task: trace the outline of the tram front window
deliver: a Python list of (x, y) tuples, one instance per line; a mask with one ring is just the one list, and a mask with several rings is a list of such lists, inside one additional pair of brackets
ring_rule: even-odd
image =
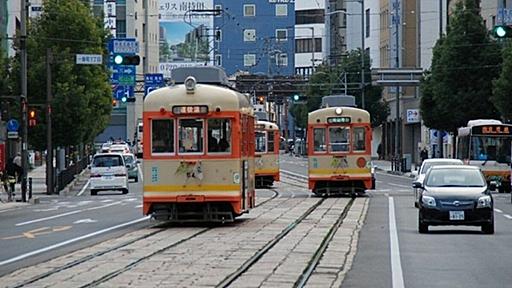
[(326, 151), (325, 138), (325, 129), (323, 128), (314, 128), (313, 132), (314, 136), (314, 151), (317, 152), (324, 152)]
[(329, 142), (330, 149), (328, 149), (332, 152), (348, 152), (349, 150), (349, 128), (345, 127), (333, 127), (329, 128), (329, 135), (330, 143)]
[(152, 122), (152, 131), (151, 129), (152, 138), (151, 136), (152, 153), (174, 153), (174, 124), (173, 120), (167, 119), (153, 119)]
[(227, 153), (231, 152), (231, 121), (228, 119), (208, 119), (208, 153)]
[(365, 128), (363, 127), (355, 127), (353, 133), (353, 142), (354, 140), (353, 146), (353, 150), (356, 151), (364, 151), (366, 150), (365, 145)]
[(199, 119), (179, 119), (179, 153), (203, 153), (203, 120)]
[(256, 143), (255, 152), (261, 153), (265, 153), (266, 151), (266, 132), (255, 132), (256, 138)]
[(495, 161), (499, 163), (511, 163), (511, 138), (507, 137), (499, 137), (477, 136), (473, 136), (471, 139), (471, 160), (491, 161)]

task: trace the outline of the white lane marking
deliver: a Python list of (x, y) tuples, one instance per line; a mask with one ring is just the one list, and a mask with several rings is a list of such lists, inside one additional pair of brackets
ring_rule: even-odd
[(142, 208), (143, 207), (142, 203), (141, 205), (138, 205), (133, 208)]
[(150, 215), (142, 218), (131, 221), (107, 228), (88, 234), (67, 240), (47, 247), (30, 252), (5, 260), (0, 262), (0, 266), (12, 263), (23, 259), (43, 253), (49, 251), (53, 250), (72, 243), (99, 235), (117, 229), (134, 224), (144, 221), (150, 218)]
[(79, 192), (77, 195), (77, 196), (81, 196), (85, 191), (87, 187), (88, 187), (90, 183), (90, 179), (89, 179), (84, 186)]
[(99, 202), (105, 203), (109, 202), (113, 202), (115, 200), (110, 199), (106, 199)]
[(404, 288), (404, 284), (402, 268), (401, 263), (399, 246), (398, 235), (395, 216), (395, 210), (393, 197), (389, 197), (389, 220), (390, 242), (391, 265), (392, 275), (392, 288)]
[(81, 219), (73, 222), (73, 224), (89, 223), (94, 223), (98, 222), (97, 220), (93, 220), (93, 219), (88, 218), (86, 219)]
[(392, 183), (388, 183), (388, 185), (399, 187), (406, 188), (411, 188), (410, 186), (398, 184)]
[(88, 208), (86, 209), (81, 209), (64, 213), (51, 216), (32, 220), (15, 224), (15, 226), (21, 226), (25, 225), (44, 221), (62, 217), (65, 216), (71, 215), (87, 211), (95, 210), (99, 209), (104, 208), (122, 203), (121, 201), (117, 202), (116, 202), (100, 206)]
[(494, 211), (498, 212), (499, 213), (503, 213), (503, 211), (499, 209), (495, 208), (494, 207)]
[(143, 174), (142, 172), (140, 163), (137, 164), (138, 168), (138, 173), (140, 177), (139, 177), (142, 182), (143, 182)]
[(32, 211), (37, 212), (43, 212), (54, 211), (58, 210), (59, 207), (52, 207), (54, 208), (42, 209), (35, 209)]
[(512, 219), (512, 216), (507, 214), (504, 214), (503, 216), (508, 219)]
[(125, 199), (122, 201), (131, 202), (139, 200), (136, 198), (126, 198), (128, 199)]
[(406, 175), (397, 175), (389, 173), (388, 173), (384, 170), (380, 170), (375, 172), (377, 173), (375, 174), (379, 174), (388, 176), (402, 179), (407, 178), (411, 179), (412, 178)]
[(287, 174), (297, 177), (304, 179), (307, 179), (308, 177), (308, 176), (300, 174), (295, 173), (290, 171), (281, 169), (281, 172), (283, 172), (283, 174)]

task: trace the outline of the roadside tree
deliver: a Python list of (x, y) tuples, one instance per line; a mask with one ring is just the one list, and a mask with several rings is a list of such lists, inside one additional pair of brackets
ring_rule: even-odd
[(501, 114), (504, 120), (508, 121), (512, 120), (512, 59), (512, 47), (508, 45), (503, 51), (503, 63), (501, 73), (499, 78), (495, 79), (493, 83), (493, 94), (491, 99), (498, 110)]

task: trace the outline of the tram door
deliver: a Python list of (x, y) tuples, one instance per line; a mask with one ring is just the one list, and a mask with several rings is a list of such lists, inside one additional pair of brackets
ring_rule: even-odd
[(247, 197), (248, 185), (249, 180), (248, 177), (249, 173), (248, 168), (248, 160), (244, 160), (242, 163), (242, 178), (241, 176), (242, 182), (242, 209), (246, 210), (246, 201)]

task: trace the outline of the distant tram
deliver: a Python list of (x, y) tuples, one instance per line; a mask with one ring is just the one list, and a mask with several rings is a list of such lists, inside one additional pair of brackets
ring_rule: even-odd
[(371, 155), (371, 143), (372, 133), (370, 115), (366, 110), (354, 108), (355, 102), (353, 96), (325, 96), (323, 100), (323, 107), (308, 114), (308, 148), (309, 166), (308, 170), (309, 178), (309, 188), (314, 194), (323, 196), (336, 195), (350, 195), (354, 197), (358, 194), (364, 193), (366, 189), (372, 189)]
[(279, 142), (280, 138), (279, 129), (277, 125), (273, 123), (265, 121), (257, 121), (255, 128), (256, 141), (255, 146), (256, 178), (256, 187), (267, 187), (272, 186), (274, 181), (280, 181), (279, 164)]
[(462, 160), (467, 164), (479, 167), (485, 176), (488, 183), (494, 182), (501, 193), (511, 191), (510, 173), (511, 157), (512, 124), (504, 124), (498, 120), (488, 119), (470, 120), (466, 127), (459, 128), (456, 140), (457, 146), (456, 152), (457, 158)]
[(255, 204), (254, 124), (253, 109), (247, 97), (229, 87), (225, 73), (217, 67), (193, 67), (173, 69), (173, 78), (175, 85), (153, 91), (147, 95), (144, 101), (143, 124), (145, 128), (143, 152), (144, 164), (143, 211), (144, 215), (152, 215), (155, 219), (176, 222), (204, 221), (211, 222), (231, 222), (236, 217), (249, 211)]

